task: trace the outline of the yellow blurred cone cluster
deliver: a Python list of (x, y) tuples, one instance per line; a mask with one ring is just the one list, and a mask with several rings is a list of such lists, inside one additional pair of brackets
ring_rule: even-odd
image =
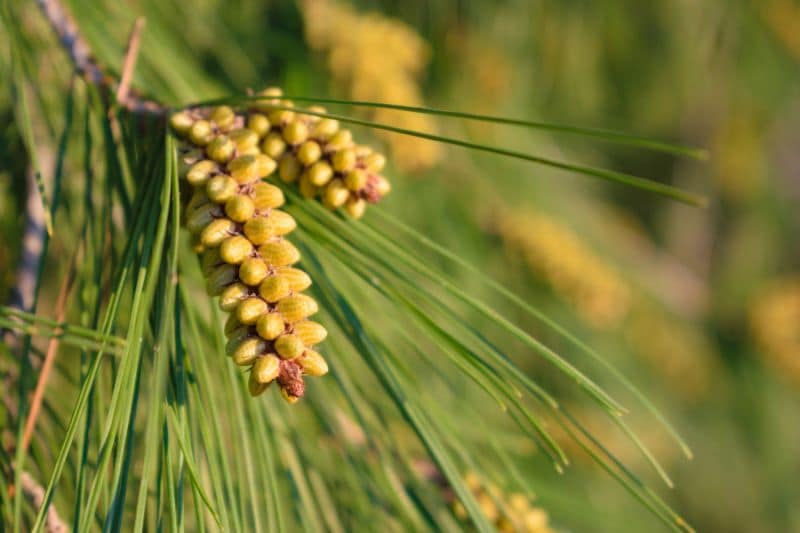
[(713, 370), (713, 352), (707, 339), (694, 328), (670, 317), (652, 305), (628, 283), (624, 280), (613, 266), (597, 254), (572, 230), (554, 218), (538, 212), (515, 212), (509, 211), (495, 222), (496, 230), (510, 253), (520, 256), (530, 269), (545, 280), (559, 296), (569, 302), (584, 321), (595, 329), (621, 331), (638, 356), (657, 372), (671, 388), (678, 391), (686, 398), (694, 400), (707, 393)]
[[(312, 48), (326, 54), (328, 65), (336, 83), (343, 88), (351, 99), (420, 106), (424, 104), (418, 80), (430, 58), (429, 45), (410, 27), (400, 21), (377, 14), (359, 14), (346, 4), (328, 0), (305, 0), (301, 3), (305, 22), (307, 40)], [(441, 146), (434, 142), (399, 134), (377, 130), (376, 134), (386, 140), (389, 145), (395, 165), (402, 171), (413, 172), (422, 171), (436, 164), (441, 156)], [(411, 130), (435, 133), (436, 125), (431, 116), (386, 109), (372, 109), (369, 116), (372, 120)]]
[[(546, 511), (532, 504), (530, 498), (520, 493), (506, 493), (495, 485), (482, 483), (478, 475), (473, 472), (468, 472), (463, 479), (478, 503), (486, 519), (496, 527), (498, 531), (505, 533), (552, 533), (553, 529), (549, 526), (549, 517)], [(468, 518), (467, 511), (461, 502), (453, 501), (453, 507), (455, 515), (464, 521)]]
[(620, 325), (629, 312), (631, 304), (631, 292), (624, 280), (578, 238), (574, 232), (549, 216), (539, 213), (505, 213), (497, 222), (497, 228), (504, 243), (511, 252), (521, 254), (526, 263), (549, 283), (556, 292), (572, 304), (583, 319), (596, 329), (612, 329)]
[(756, 296), (750, 310), (750, 325), (755, 339), (768, 362), (779, 372), (800, 387), (800, 276), (771, 282), (760, 290)]

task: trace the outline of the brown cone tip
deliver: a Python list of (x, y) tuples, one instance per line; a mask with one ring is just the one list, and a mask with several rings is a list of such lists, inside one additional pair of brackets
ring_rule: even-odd
[(305, 385), (302, 376), (302, 367), (293, 360), (281, 360), (280, 367), (280, 373), (277, 379), (280, 386), (286, 391), (288, 395), (299, 398), (304, 396)]
[(378, 191), (378, 180), (377, 175), (371, 174), (368, 176), (367, 183), (361, 191), (362, 196), (368, 203), (376, 203), (382, 199)]

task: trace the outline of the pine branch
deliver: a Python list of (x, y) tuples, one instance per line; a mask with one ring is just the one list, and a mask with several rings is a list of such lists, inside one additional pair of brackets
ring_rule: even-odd
[(129, 88), (130, 76), (138, 49), (139, 37), (143, 23), (137, 20), (130, 38), (124, 72), (124, 83), (105, 72), (97, 61), (89, 44), (81, 34), (76, 23), (59, 0), (38, 0), (38, 4), (69, 56), (77, 72), (88, 83), (97, 87), (106, 98), (112, 98), (121, 106), (133, 113), (152, 115), (164, 115), (167, 109), (163, 104), (145, 98)]
[[(27, 472), (22, 472), (20, 476), (20, 481), (21, 489), (26, 498), (30, 501), (34, 508), (39, 509), (42, 505), (45, 498), (45, 489)], [(69, 531), (67, 526), (60, 517), (54, 505), (50, 504), (47, 510), (47, 515), (44, 530), (48, 533), (66, 533)]]
[[(16, 273), (16, 283), (9, 294), (8, 306), (19, 310), (28, 312), (32, 311), (35, 298), (38, 274), (42, 258), (46, 232), (45, 213), (35, 175), (35, 171), (31, 166), (26, 173), (27, 198), (25, 223), (22, 242), (22, 247)], [(15, 336), (7, 329), (0, 336), (10, 347), (15, 343)]]

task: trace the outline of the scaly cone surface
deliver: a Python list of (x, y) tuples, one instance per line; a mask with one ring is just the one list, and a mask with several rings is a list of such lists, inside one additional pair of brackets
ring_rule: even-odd
[[(285, 399), (294, 404), (305, 392), (304, 376), (322, 376), (329, 370), (326, 361), (314, 347), (328, 336), (324, 326), (308, 319), (318, 311), (317, 301), (303, 293), (312, 283), (306, 272), (292, 266), (300, 260), (299, 250), (286, 238), (297, 226), (293, 217), (279, 208), (286, 202), (280, 188), (263, 180), (276, 175), (285, 183), (295, 183), (305, 198), (317, 198), (330, 209), (343, 208), (353, 219), (363, 216), (367, 203), (377, 202), (391, 190), (388, 181), (380, 174), (386, 158), (367, 147), (354, 144), (350, 131), (340, 128), (336, 120), (307, 115), (293, 111), (278, 89), (267, 89), (261, 93), (265, 98), (242, 112), (227, 106), (188, 109), (171, 115), (170, 124), (182, 141), (181, 176), (188, 185), (184, 224), (194, 237), (195, 249), (200, 255), (209, 295), (218, 296), (220, 308), (230, 314), (224, 329), (228, 340), (226, 351), (235, 364), (249, 368), (249, 391), (254, 397), (264, 392), (272, 382), (277, 382)], [(309, 110), (324, 112), (320, 107)]]

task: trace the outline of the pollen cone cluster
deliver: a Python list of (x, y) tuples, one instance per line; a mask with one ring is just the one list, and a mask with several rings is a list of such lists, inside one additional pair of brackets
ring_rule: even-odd
[(188, 184), (184, 226), (193, 234), (210, 295), (219, 297), (220, 308), (230, 314), (224, 330), (228, 339), (226, 351), (235, 364), (249, 368), (249, 390), (256, 397), (276, 380), (284, 397), (292, 404), (305, 394), (304, 375), (321, 376), (328, 372), (327, 361), (313, 348), (328, 335), (323, 326), (308, 319), (319, 310), (315, 300), (302, 292), (312, 284), (308, 274), (292, 266), (300, 260), (300, 252), (286, 237), (297, 227), (293, 216), (279, 209), (285, 202), (281, 188), (263, 180), (275, 174), (286, 183), (296, 183), (304, 197), (317, 197), (332, 210), (341, 207), (354, 218), (362, 216), (367, 203), (377, 201), (389, 191), (389, 184), (380, 174), (385, 158), (369, 149), (354, 144), (350, 132), (339, 128), (337, 121), (299, 114), (287, 108), (292, 104), (280, 99), (280, 90), (268, 89), (263, 93), (268, 99), (240, 113), (227, 106), (180, 111), (171, 117), (171, 127), (185, 140), (182, 150), (182, 176)]
[(572, 303), (582, 318), (593, 327), (603, 330), (610, 330), (619, 327), (629, 313), (632, 302), (631, 289), (624, 279), (605, 261), (592, 250), (578, 235), (555, 219), (543, 213), (511, 212), (502, 215), (494, 222), (501, 238), (510, 252), (520, 255), (529, 266), (550, 284), (557, 293)]
[[(334, 0), (304, 0), (299, 3), (305, 23), (306, 38), (311, 48), (325, 54), (334, 84), (345, 91), (350, 99), (404, 104), (411, 106), (424, 106), (420, 83), (431, 54), (431, 47), (413, 28), (397, 19), (374, 13), (361, 13), (345, 3)], [(440, 144), (416, 137), (380, 130), (375, 133), (388, 143), (394, 163), (401, 171), (420, 172), (429, 169), (442, 159), (443, 152)], [(432, 116), (381, 108), (368, 110), (369, 119), (407, 129), (435, 134), (438, 126)]]
[[(530, 499), (521, 493), (506, 494), (499, 488), (493, 484), (484, 485), (474, 472), (468, 472), (463, 480), (476, 499), (486, 519), (494, 525), (498, 531), (505, 533), (552, 533), (547, 512), (542, 509), (531, 504)], [(465, 520), (468, 516), (466, 510), (460, 502), (454, 501), (454, 511), (458, 517)]]
[(768, 362), (788, 380), (800, 388), (800, 277), (795, 276), (771, 281), (757, 292), (750, 310), (750, 325), (755, 341)]

